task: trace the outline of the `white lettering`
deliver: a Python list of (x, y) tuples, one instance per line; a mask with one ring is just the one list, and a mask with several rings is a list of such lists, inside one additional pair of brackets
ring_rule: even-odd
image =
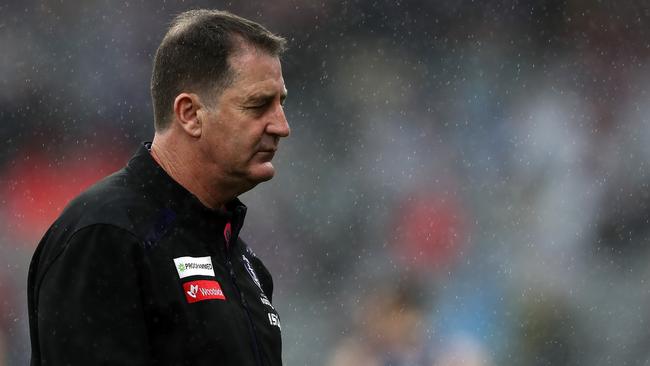
[(268, 317), (271, 325), (276, 326), (281, 330), (280, 320), (278, 314), (268, 313)]
[(223, 294), (222, 290), (218, 289), (209, 288), (207, 289), (201, 288), (200, 290), (202, 295), (205, 296), (223, 296)]
[(272, 304), (271, 303), (268, 299), (263, 293), (260, 299), (261, 299), (262, 304), (266, 305), (272, 308), (273, 308)]

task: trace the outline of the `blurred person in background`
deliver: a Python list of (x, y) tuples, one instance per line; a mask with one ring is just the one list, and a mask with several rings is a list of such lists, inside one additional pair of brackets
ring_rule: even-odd
[(269, 271), (239, 236), (247, 209), (236, 197), (275, 175), (272, 160), (280, 139), (290, 134), (282, 106), (287, 94), (279, 60), (286, 41), (256, 23), (227, 12), (212, 10), (193, 10), (177, 16), (156, 52), (151, 85), (155, 119), (154, 142), (143, 144), (125, 168), (98, 183), (72, 201), (47, 232), (33, 256), (29, 272), (29, 314), (33, 365), (50, 364), (86, 365), (107, 364), (148, 365), (162, 363), (168, 364), (281, 365), (281, 321), (271, 302), (273, 285)]
[(401, 281), (379, 281), (384, 284), (372, 290), (361, 302), (356, 315), (356, 330), (349, 336), (343, 339), (333, 352), (329, 364), (331, 366), (345, 366), (424, 365), (428, 363), (426, 359), (424, 331), (425, 306), (421, 286), (411, 280)]

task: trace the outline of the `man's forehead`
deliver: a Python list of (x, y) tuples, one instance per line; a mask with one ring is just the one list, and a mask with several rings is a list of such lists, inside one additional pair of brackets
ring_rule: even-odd
[(234, 72), (234, 78), (230, 89), (241, 97), (273, 96), (279, 94), (284, 95), (287, 93), (282, 74), (281, 65), (278, 57), (267, 54), (260, 51), (247, 52), (231, 59), (231, 66)]
[(229, 63), (231, 67), (235, 72), (240, 73), (247, 71), (251, 71), (251, 67), (256, 66), (265, 66), (277, 69), (277, 73), (281, 76), (281, 65), (279, 56), (271, 54), (261, 49), (250, 45), (246, 45), (241, 47), (229, 57)]

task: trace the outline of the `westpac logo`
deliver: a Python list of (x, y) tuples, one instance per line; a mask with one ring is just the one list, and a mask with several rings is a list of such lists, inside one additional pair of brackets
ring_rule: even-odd
[(196, 281), (191, 281), (183, 284), (183, 288), (185, 292), (186, 300), (190, 303), (206, 300), (214, 299), (223, 300), (227, 300), (218, 282), (213, 280), (198, 280)]
[(204, 276), (215, 276), (213, 267), (210, 256), (202, 257), (191, 257), (188, 256), (184, 257), (174, 258), (174, 262), (175, 266), (180, 278), (185, 278), (185, 277), (201, 275)]

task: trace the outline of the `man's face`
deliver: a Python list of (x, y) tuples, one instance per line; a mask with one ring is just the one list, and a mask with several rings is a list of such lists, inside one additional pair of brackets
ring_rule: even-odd
[(278, 57), (273, 56), (246, 46), (243, 51), (231, 57), (230, 64), (235, 74), (233, 83), (205, 108), (200, 110), (199, 119), (202, 123), (201, 148), (203, 157), (208, 159), (208, 169), (217, 169), (213, 172), (222, 181), (228, 184), (239, 186), (245, 191), (264, 181), (271, 179), (274, 174), (274, 168), (271, 162), (281, 137), (287, 137), (290, 131), (282, 106), (287, 94)]

